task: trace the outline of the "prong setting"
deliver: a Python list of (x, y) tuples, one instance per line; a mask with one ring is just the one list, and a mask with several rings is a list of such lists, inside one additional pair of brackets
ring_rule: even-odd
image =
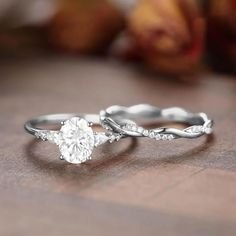
[(61, 141), (58, 145), (63, 159), (71, 163), (77, 164), (82, 163), (86, 161), (91, 159), (91, 155), (94, 147), (94, 135), (91, 127), (89, 127), (88, 123), (85, 119), (77, 117), (73, 117), (72, 119), (66, 120), (60, 130), (61, 134)]
[(93, 122), (88, 122), (88, 127), (92, 127), (93, 126)]

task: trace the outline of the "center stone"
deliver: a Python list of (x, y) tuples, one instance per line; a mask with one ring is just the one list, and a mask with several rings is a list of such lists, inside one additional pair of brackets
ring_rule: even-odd
[(89, 159), (91, 159), (91, 155), (94, 147), (94, 136), (92, 128), (91, 128), (86, 120), (78, 117), (73, 117), (65, 122), (63, 126), (62, 126), (60, 130), (61, 132), (61, 144), (60, 142), (59, 147), (62, 157), (68, 162), (76, 164), (84, 162)]

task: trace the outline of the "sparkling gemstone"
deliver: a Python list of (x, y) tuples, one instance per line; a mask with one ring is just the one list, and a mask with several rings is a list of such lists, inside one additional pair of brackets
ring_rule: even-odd
[(78, 117), (73, 117), (65, 122), (63, 126), (62, 126), (60, 130), (61, 134), (61, 142), (59, 143), (59, 147), (62, 157), (62, 158), (71, 163), (77, 164), (80, 163), (84, 162), (87, 160), (91, 159), (91, 155), (94, 147), (94, 136), (92, 128), (91, 128), (86, 120)]
[(205, 129), (205, 133), (208, 134), (212, 133), (212, 128), (206, 127)]
[(125, 125), (125, 129), (127, 130), (131, 130), (132, 125), (128, 123), (128, 124)]
[(109, 137), (104, 133), (98, 133), (94, 134), (94, 146), (96, 147), (107, 142), (109, 139)]
[(131, 128), (132, 131), (137, 131), (137, 129), (136, 125), (132, 125)]
[(151, 138), (154, 138), (155, 136), (154, 130), (153, 132), (152, 130), (149, 134), (150, 139)]
[(144, 130), (143, 133), (144, 136), (148, 136), (149, 135), (149, 131), (148, 130)]
[(163, 134), (162, 136), (162, 140), (167, 140), (167, 135)]
[(61, 133), (60, 131), (50, 131), (47, 133), (47, 137), (46, 138), (49, 142), (54, 143), (58, 145), (62, 142), (62, 138)]
[(143, 127), (139, 127), (138, 126), (137, 131), (142, 134), (144, 130)]

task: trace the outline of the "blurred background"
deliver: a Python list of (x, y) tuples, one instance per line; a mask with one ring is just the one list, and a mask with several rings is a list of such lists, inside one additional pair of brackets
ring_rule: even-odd
[[(145, 235), (184, 236), (236, 236), (236, 141), (235, 123), (236, 117), (236, 0), (0, 0), (0, 193), (0, 235), (7, 236), (78, 235), (141, 236)], [(82, 112), (95, 113), (111, 105), (133, 105), (139, 103), (149, 103), (159, 107), (179, 106), (194, 112), (206, 112), (215, 122), (214, 135), (193, 140), (179, 139), (174, 142), (157, 142), (153, 139), (124, 140), (96, 148), (92, 161), (82, 165), (71, 165), (59, 160), (59, 153), (56, 145), (34, 141), (34, 138), (24, 132), (23, 125), (26, 120), (39, 115), (63, 112)]]
[(130, 62), (146, 68), (151, 71), (165, 75), (178, 76), (194, 74), (203, 69), (211, 69), (236, 73), (236, 0), (128, 0), (0, 0), (0, 58), (34, 55), (45, 53), (69, 54), (79, 57), (89, 55), (114, 58), (125, 63)]

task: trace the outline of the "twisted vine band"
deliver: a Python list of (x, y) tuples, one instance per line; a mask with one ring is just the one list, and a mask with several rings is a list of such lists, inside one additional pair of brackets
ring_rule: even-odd
[[(57, 145), (61, 153), (61, 157), (60, 158), (74, 164), (79, 164), (91, 159), (91, 155), (93, 151), (94, 147), (96, 147), (107, 142), (111, 143), (116, 140), (117, 141), (124, 136), (114, 133), (108, 131), (104, 132), (94, 132), (92, 128), (93, 124), (100, 125), (99, 120), (99, 115), (91, 114), (51, 114), (37, 117), (26, 122), (24, 127), (27, 132), (45, 141), (48, 141)], [(56, 130), (42, 129), (38, 127), (42, 125), (61, 125), (60, 130)]]
[[(131, 107), (117, 106), (112, 106), (100, 112), (101, 123), (104, 128), (112, 130), (113, 132), (124, 136), (139, 137), (147, 137), (152, 138), (158, 140), (171, 140), (181, 138), (196, 138), (201, 136), (205, 134), (211, 134), (213, 125), (213, 120), (210, 120), (205, 113), (193, 113), (189, 112), (182, 108), (174, 107), (163, 109), (146, 104), (138, 104), (140, 105), (129, 106)], [(136, 121), (143, 123), (151, 123), (159, 121), (168, 121), (181, 122), (186, 124), (189, 126), (187, 128), (181, 129), (165, 127), (161, 127), (152, 129), (147, 129), (137, 124)]]

